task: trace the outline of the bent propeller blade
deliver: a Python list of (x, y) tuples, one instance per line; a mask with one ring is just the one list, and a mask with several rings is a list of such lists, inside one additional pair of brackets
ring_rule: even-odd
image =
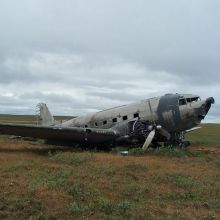
[(142, 148), (144, 150), (146, 150), (149, 146), (153, 139), (155, 135), (155, 129), (151, 131), (146, 139), (146, 140)]

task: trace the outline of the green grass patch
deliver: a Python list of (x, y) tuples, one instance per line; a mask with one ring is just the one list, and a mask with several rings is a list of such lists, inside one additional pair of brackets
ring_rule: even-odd
[(108, 199), (102, 198), (100, 198), (94, 202), (94, 210), (99, 210), (101, 212), (105, 213), (107, 215), (113, 215), (120, 216), (124, 217), (129, 215), (128, 214), (129, 209), (134, 205), (129, 201), (127, 200), (123, 200), (118, 202), (114, 202)]
[(213, 209), (220, 210), (220, 198), (214, 198), (216, 199), (212, 199), (203, 204), (205, 208), (206, 207), (210, 209)]
[(201, 193), (194, 191), (189, 191), (185, 192), (171, 192), (165, 193), (161, 195), (160, 194), (160, 199), (173, 201), (174, 202), (180, 203), (188, 201), (200, 201), (201, 199)]
[(167, 173), (167, 178), (170, 182), (174, 184), (178, 187), (180, 188), (189, 189), (193, 187), (196, 187), (198, 184), (193, 178), (180, 173), (169, 173), (168, 175)]
[(128, 209), (133, 205), (130, 201), (130, 200), (123, 199), (118, 201), (118, 202), (102, 197), (104, 193), (105, 192), (101, 192), (95, 188), (90, 186), (86, 184), (81, 181), (76, 181), (69, 186), (65, 189), (68, 194), (72, 197), (72, 200), (69, 206), (69, 209), (70, 213), (76, 216), (80, 216), (82, 213), (91, 212), (99, 212), (105, 214), (103, 215), (112, 216), (127, 216), (128, 212)]
[(146, 155), (150, 155), (174, 157), (193, 157), (202, 159), (208, 156), (210, 159), (213, 155), (210, 153), (198, 151), (192, 151), (189, 147), (188, 149), (184, 148), (175, 147), (171, 146), (160, 146), (162, 147), (154, 148), (149, 148), (145, 151), (141, 148), (131, 148), (129, 151), (129, 155), (138, 156)]
[(38, 188), (43, 184), (47, 184), (53, 187), (58, 186), (62, 186), (70, 175), (71, 175), (72, 171), (70, 170), (61, 170), (57, 171), (48, 169), (46, 170), (40, 171), (37, 173), (32, 174), (32, 180), (30, 184), (29, 183), (29, 188), (30, 190), (34, 190)]
[(68, 164), (72, 164), (77, 165), (91, 161), (95, 159), (95, 157), (93, 153), (85, 153), (67, 152), (57, 151), (54, 153), (53, 154), (50, 150), (48, 154), (52, 160), (57, 161)]
[(132, 148), (130, 149), (129, 150), (129, 155), (131, 155), (138, 156), (147, 154), (147, 151), (145, 151), (141, 148)]
[(162, 156), (177, 157), (190, 157), (203, 158), (207, 155), (205, 153), (198, 151), (192, 151), (188, 149), (183, 149), (176, 147), (160, 147), (155, 149), (151, 148), (150, 148), (146, 151), (148, 155), (158, 155)]
[(88, 211), (92, 209), (90, 205), (88, 204), (81, 203), (79, 202), (74, 201), (70, 203), (69, 210), (71, 214), (80, 214), (80, 213)]
[(161, 176), (160, 175), (156, 175), (152, 177), (152, 182), (156, 184), (160, 184), (162, 180)]
[(95, 189), (81, 182), (77, 181), (67, 188), (66, 189), (67, 193), (72, 197), (72, 200), (69, 206), (69, 210), (71, 214), (78, 216), (80, 216), (82, 212), (83, 213), (88, 212), (98, 212), (102, 213), (106, 215), (110, 215), (123, 216), (127, 215), (127, 210), (131, 207), (131, 203), (127, 200), (123, 200), (118, 202), (114, 202), (108, 199), (101, 197), (102, 193)]
[(115, 216), (120, 217), (127, 217), (129, 216), (128, 212), (129, 210), (133, 205), (132, 203), (126, 200), (125, 200), (118, 202), (112, 202), (111, 200), (103, 198), (101, 198), (96, 200), (95, 200), (90, 203), (87, 203), (87, 204), (83, 202), (74, 201), (70, 203), (69, 209), (71, 213), (71, 214), (80, 216), (82, 214), (80, 213), (91, 212), (98, 212), (102, 213), (107, 216), (111, 217)]
[(186, 139), (190, 141), (191, 143), (196, 144), (208, 146), (216, 146), (220, 147), (220, 125), (218, 124), (201, 124), (201, 126), (202, 128), (188, 133), (186, 136)]
[(114, 212), (115, 208), (115, 207), (114, 203), (110, 200), (101, 198), (101, 199), (95, 201), (95, 208), (96, 208), (100, 211), (105, 213), (106, 214), (112, 214)]
[(72, 197), (72, 200), (70, 204), (69, 209), (70, 213), (74, 215), (80, 215), (82, 212), (93, 211), (94, 202), (99, 194), (98, 191), (79, 181), (75, 181), (71, 186), (65, 187), (66, 192)]
[(98, 191), (89, 187), (89, 186), (79, 181), (77, 181), (70, 186), (66, 188), (67, 193), (72, 197), (74, 201), (88, 201), (94, 198), (98, 195), (99, 195)]

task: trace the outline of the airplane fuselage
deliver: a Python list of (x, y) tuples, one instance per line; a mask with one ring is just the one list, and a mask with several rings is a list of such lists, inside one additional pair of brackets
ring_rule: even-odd
[[(98, 128), (106, 129), (114, 127), (121, 123), (138, 119), (142, 121), (149, 122), (149, 124), (155, 124), (160, 125), (164, 128), (169, 132), (180, 132), (191, 128), (197, 125), (201, 122), (202, 118), (199, 116), (204, 109), (201, 109), (206, 105), (206, 101), (201, 101), (198, 95), (194, 95), (167, 94), (163, 96), (147, 99), (139, 102), (121, 106), (94, 113), (88, 115), (75, 118), (63, 123), (62, 126)], [(204, 112), (205, 115), (208, 112)]]
[(189, 145), (184, 140), (184, 133), (197, 125), (204, 119), (214, 101), (212, 97), (202, 101), (197, 95), (177, 94), (167, 94), (163, 96), (147, 99), (132, 104), (120, 106), (84, 116), (77, 117), (61, 123), (55, 120), (44, 102), (38, 105), (39, 109), (39, 121), (38, 125), (5, 124), (0, 124), (0, 133), (40, 138), (58, 141), (66, 141), (86, 146), (95, 145), (113, 145), (117, 143), (133, 144), (137, 145), (141, 144), (143, 149), (146, 150), (150, 144), (156, 145), (160, 142), (166, 142), (173, 145), (177, 145), (181, 147)]

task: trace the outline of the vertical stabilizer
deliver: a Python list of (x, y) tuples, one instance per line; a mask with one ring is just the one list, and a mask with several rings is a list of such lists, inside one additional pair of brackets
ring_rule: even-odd
[(48, 108), (46, 104), (44, 103), (40, 103), (37, 105), (38, 115), (38, 122), (40, 125), (51, 126), (49, 125), (54, 125), (55, 123), (55, 121)]

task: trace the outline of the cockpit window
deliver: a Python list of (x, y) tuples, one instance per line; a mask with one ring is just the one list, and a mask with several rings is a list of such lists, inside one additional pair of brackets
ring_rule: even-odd
[(184, 99), (180, 99), (179, 102), (180, 107), (182, 105), (186, 105), (186, 100)]
[(201, 100), (200, 97), (193, 97), (191, 98), (187, 98), (187, 103), (189, 103), (196, 102)]
[(193, 97), (192, 99), (191, 97), (191, 102), (196, 102), (200, 100), (200, 98), (198, 97)]

